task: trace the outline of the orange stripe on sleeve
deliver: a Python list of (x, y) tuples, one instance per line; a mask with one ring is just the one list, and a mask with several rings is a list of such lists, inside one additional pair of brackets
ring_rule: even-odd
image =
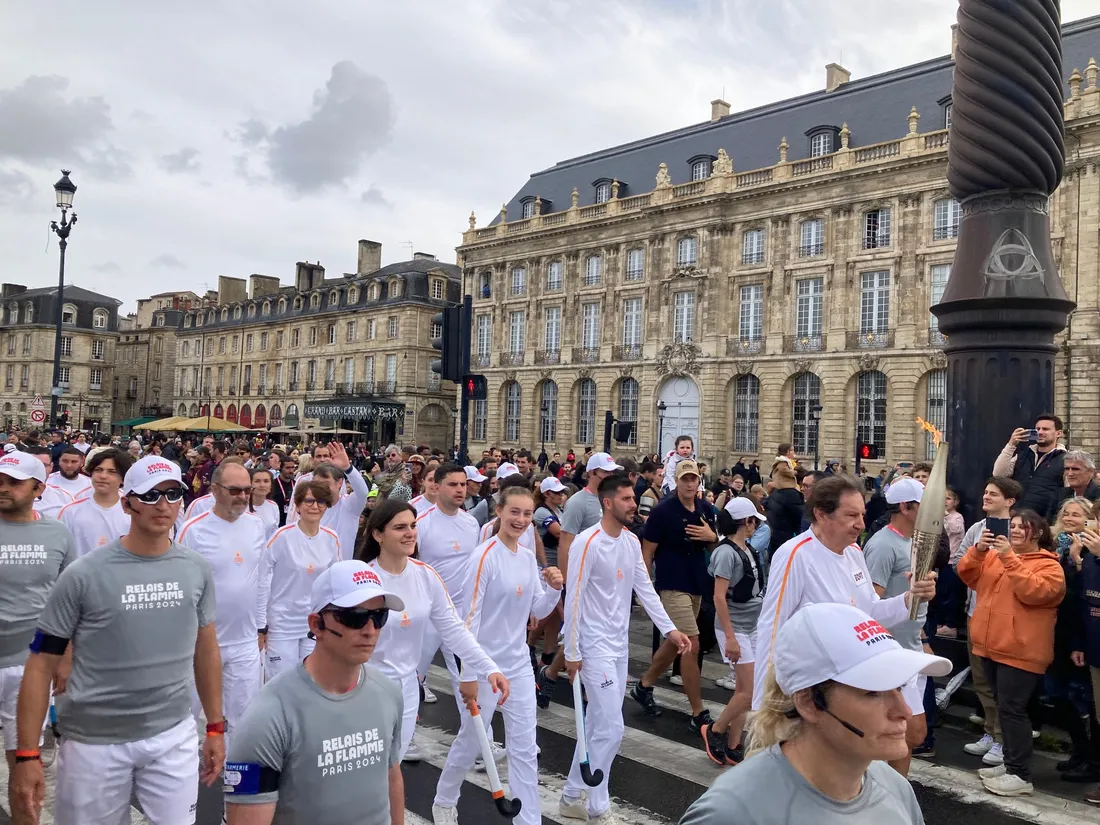
[(497, 542), (494, 539), (486, 548), (479, 559), (472, 596), (471, 605), (465, 624), (469, 627), (475, 610), (477, 605), (477, 595), (484, 564), (485, 560), (490, 552)]
[(177, 543), (182, 541), (191, 525), (205, 519), (210, 514), (210, 510), (189, 521), (185, 524), (179, 535), (176, 539)]
[(579, 644), (576, 638), (577, 629), (579, 626), (579, 600), (581, 589), (581, 581), (583, 576), (584, 564), (589, 547), (596, 537), (600, 535), (601, 530), (597, 529), (590, 538), (586, 541), (578, 567), (578, 572), (574, 594), (574, 610), (573, 631), (574, 637), (573, 642), (579, 653)]
[(793, 547), (785, 567), (774, 617), (769, 650), (769, 661), (773, 657), (774, 644), (777, 631), (785, 592), (794, 559), (798, 550), (808, 542), (812, 540), (811, 536), (798, 543)]

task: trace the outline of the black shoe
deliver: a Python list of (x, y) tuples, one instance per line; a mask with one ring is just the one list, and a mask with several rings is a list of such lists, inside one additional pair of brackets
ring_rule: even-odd
[(549, 666), (553, 661), (555, 657), (556, 653), (549, 653), (545, 652), (541, 654), (541, 664), (544, 666)]
[(704, 709), (700, 714), (693, 716), (689, 724), (692, 731), (701, 731), (705, 726), (712, 725), (713, 721), (708, 710)]
[(1091, 783), (1100, 781), (1100, 767), (1089, 762), (1084, 762), (1075, 768), (1062, 773), (1062, 779), (1067, 782), (1084, 783)]
[(936, 751), (934, 747), (922, 745), (913, 749), (911, 756), (924, 759), (932, 759), (936, 757)]
[(704, 724), (700, 730), (704, 745), (705, 750), (709, 759), (716, 764), (722, 766), (726, 765), (726, 736), (714, 733), (712, 729), (712, 725)]
[(1080, 755), (1074, 752), (1068, 759), (1060, 761), (1056, 764), (1056, 769), (1060, 772), (1062, 772), (1074, 770), (1087, 761)]
[(653, 691), (652, 687), (643, 687), (640, 681), (631, 690), (630, 695), (642, 708), (647, 715), (656, 717), (662, 715), (662, 711), (657, 705), (653, 697)]
[(731, 766), (740, 764), (745, 758), (742, 745), (739, 745), (733, 748), (727, 748), (725, 757), (726, 759), (726, 764)]
[(536, 675), (536, 701), (539, 708), (545, 709), (549, 707), (554, 688), (556, 684), (556, 680), (551, 678), (547, 675), (547, 666), (540, 667)]

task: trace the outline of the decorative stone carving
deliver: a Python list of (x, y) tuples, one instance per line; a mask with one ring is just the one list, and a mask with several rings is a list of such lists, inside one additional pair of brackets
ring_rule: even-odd
[(789, 149), (789, 144), (785, 135), (779, 145), (780, 159), (780, 163), (786, 163)]
[(910, 135), (917, 135), (920, 116), (914, 104), (908, 116), (908, 126)]
[(589, 368), (583, 368), (578, 371), (578, 377), (582, 380), (591, 378), (592, 374), (592, 370)]
[(933, 368), (940, 369), (945, 368), (947, 363), (947, 357), (944, 351), (938, 350), (931, 355), (931, 363)]
[(542, 202), (541, 197), (536, 197), (534, 204), (534, 216), (541, 216), (542, 206)]
[(474, 211), (471, 211), (469, 218), (469, 229), (473, 231), (476, 227), (476, 217)]
[(657, 356), (657, 372), (661, 375), (681, 376), (698, 374), (700, 369), (697, 360), (701, 352), (700, 348), (692, 342), (679, 342), (664, 346)]
[(501, 223), (507, 223), (507, 203), (503, 203), (500, 212), (500, 217)]
[(611, 199), (614, 200), (618, 199), (619, 195), (620, 184), (617, 179), (612, 181), (611, 188)]
[(848, 150), (850, 142), (850, 131), (847, 123), (845, 121), (840, 132), (841, 144), (841, 150)]
[(656, 178), (656, 189), (666, 188), (671, 186), (671, 179), (668, 170), (667, 164), (662, 162), (659, 166)]
[(792, 360), (792, 364), (795, 373), (810, 372), (813, 364), (812, 360), (805, 358)]
[(859, 356), (858, 363), (861, 371), (865, 372), (870, 371), (874, 371), (878, 369), (880, 362), (880, 358), (869, 353), (864, 353)]
[(632, 366), (626, 366), (624, 367), (620, 367), (619, 372), (620, 377), (624, 378), (629, 377), (633, 377), (634, 369)]
[(550, 370), (544, 370), (540, 370), (538, 374), (539, 378), (539, 382), (547, 381), (551, 378), (552, 374)]
[(517, 381), (517, 371), (513, 370), (510, 370), (505, 373), (505, 380), (508, 382)]
[(571, 209), (578, 209), (579, 197), (579, 192), (577, 188), (578, 187), (574, 187), (571, 194)]
[(752, 374), (754, 369), (754, 362), (751, 360), (740, 360), (735, 363), (737, 374), (742, 375)]
[(717, 175), (728, 175), (733, 173), (733, 164), (731, 159), (724, 148), (719, 148), (717, 158), (712, 165), (712, 174)]

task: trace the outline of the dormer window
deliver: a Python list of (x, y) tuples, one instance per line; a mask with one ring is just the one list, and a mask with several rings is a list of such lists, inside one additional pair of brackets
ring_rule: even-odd
[(256, 314), (256, 306), (253, 304), (249, 304), (247, 310), (247, 316), (250, 318), (254, 318)]
[(707, 179), (712, 174), (712, 166), (714, 158), (701, 155), (690, 158), (688, 162), (690, 164), (692, 181), (699, 181)]
[(227, 321), (229, 316), (229, 312), (228, 308), (224, 308), (221, 310), (220, 317), (221, 321)]
[[(216, 322), (216, 314), (214, 310), (210, 310), (207, 315), (207, 323), (212, 324)], [(223, 309), (223, 313), (225, 312)]]
[(282, 314), (286, 312), (287, 306), (287, 301), (282, 298), (278, 301), (277, 308), (277, 313)]
[(67, 325), (75, 325), (77, 320), (77, 315), (76, 306), (69, 304), (64, 304), (62, 311), (62, 324)]
[(357, 303), (359, 299), (359, 292), (358, 288), (353, 286), (354, 287), (349, 288), (347, 296), (347, 301), (348, 305)]
[(595, 203), (600, 204), (608, 202), (611, 198), (611, 182), (605, 178), (594, 182), (595, 194)]
[(24, 306), (24, 310), (25, 320), (26, 323), (33, 323), (34, 317), (34, 307), (31, 302), (27, 302)]
[(339, 302), (339, 293), (336, 289), (329, 293), (329, 307), (338, 306)]
[(164, 326), (164, 318), (163, 314), (159, 314), (155, 316), (154, 325), (158, 327)]
[(192, 315), (188, 315), (184, 317), (184, 327), (189, 329), (192, 325)]
[(310, 296), (310, 307), (314, 309), (319, 308), (321, 299), (319, 294), (316, 293)]
[(535, 213), (535, 198), (530, 196), (521, 199), (522, 219), (529, 219), (534, 217)]
[(303, 307), (303, 300), (300, 296), (295, 298), (294, 303), (294, 311), (300, 311)]
[(395, 298), (400, 297), (402, 293), (402, 282), (399, 280), (394, 280), (390, 285), (389, 293), (390, 297)]
[(240, 305), (234, 307), (233, 316), (235, 320), (239, 320), (242, 316), (242, 309)]
[(271, 305), (269, 301), (265, 301), (262, 305), (261, 311), (261, 315), (265, 317), (269, 316), (271, 312)]
[(810, 157), (820, 157), (831, 153), (832, 149), (832, 134), (825, 132), (812, 136), (810, 140)]
[(367, 287), (367, 301), (378, 301), (378, 284), (372, 284)]

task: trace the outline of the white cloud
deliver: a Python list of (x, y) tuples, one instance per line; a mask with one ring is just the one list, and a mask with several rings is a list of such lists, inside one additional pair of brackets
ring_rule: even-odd
[(154, 267), (170, 269), (186, 269), (186, 264), (175, 256), (169, 253), (162, 253), (151, 260), (150, 265)]
[(160, 161), (161, 168), (170, 173), (193, 173), (200, 171), (201, 165), (198, 159), (199, 151), (192, 147), (185, 147), (176, 152), (162, 155)]

